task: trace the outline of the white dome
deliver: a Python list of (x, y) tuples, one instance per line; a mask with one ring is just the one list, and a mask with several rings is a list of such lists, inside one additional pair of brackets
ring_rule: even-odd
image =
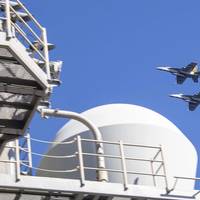
[[(154, 146), (159, 147), (161, 144), (164, 154), (165, 165), (167, 173), (170, 178), (170, 185), (174, 184), (174, 176), (194, 177), (196, 172), (197, 160), (197, 156), (195, 148), (179, 129), (170, 121), (161, 115), (149, 109), (137, 105), (119, 104), (102, 105), (86, 111), (81, 114), (81, 115), (93, 122), (99, 129), (102, 135), (103, 140), (113, 142), (123, 141), (124, 143), (128, 143), (146, 146)], [(85, 139), (93, 139), (93, 135), (89, 129), (77, 121), (70, 120), (58, 132), (54, 142), (59, 142), (70, 141), (78, 135)], [(69, 159), (58, 161), (50, 160), (44, 157), (39, 166), (42, 168), (62, 170), (67, 169), (74, 169), (77, 165), (77, 159)], [(142, 159), (146, 158), (150, 160), (155, 157), (156, 152), (148, 149), (135, 149), (129, 146), (130, 147), (126, 147), (125, 153), (127, 157), (134, 157)], [(68, 146), (64, 146), (56, 143), (50, 147), (46, 155), (70, 155), (77, 151), (77, 144)], [(136, 158), (135, 162), (126, 160), (128, 171), (151, 173), (150, 163), (146, 163), (138, 162)], [(129, 183), (133, 183), (135, 181), (142, 185), (154, 185), (152, 178), (152, 176), (145, 176), (134, 174), (128, 174)], [(64, 174), (46, 173), (38, 171), (38, 175), (47, 176), (71, 178), (79, 178), (79, 172), (72, 174)], [(176, 187), (189, 189), (194, 187), (194, 180), (179, 180)], [(105, 161), (108, 169), (120, 169), (122, 161), (110, 159)], [(104, 145), (104, 151), (106, 155), (113, 155), (115, 156), (119, 154), (119, 149), (113, 146)], [(90, 143), (82, 143), (83, 152), (90, 152), (95, 153), (95, 146)], [(83, 158), (86, 166), (96, 166), (96, 158), (87, 156)], [(109, 173), (109, 181), (122, 183), (122, 177), (114, 173)], [(96, 173), (86, 170), (85, 173), (88, 180), (96, 180)], [(160, 187), (167, 187), (162, 177), (156, 177), (156, 184)], [(160, 168), (157, 164), (153, 167)]]
[[(164, 128), (169, 129), (174, 132), (179, 132), (182, 134), (180, 130), (170, 121), (166, 118), (159, 114), (147, 108), (136, 105), (126, 104), (107, 104), (109, 105), (104, 105), (93, 108), (81, 113), (83, 116), (87, 118), (94, 123), (97, 127), (101, 127), (113, 125), (118, 124), (116, 125), (125, 124), (144, 124), (149, 125), (160, 126)], [(88, 128), (82, 124), (74, 120), (71, 120), (63, 126), (57, 134), (56, 141), (64, 141), (62, 140), (70, 137), (80, 132), (84, 132), (84, 131), (88, 130)], [(67, 132), (63, 131), (67, 128)]]

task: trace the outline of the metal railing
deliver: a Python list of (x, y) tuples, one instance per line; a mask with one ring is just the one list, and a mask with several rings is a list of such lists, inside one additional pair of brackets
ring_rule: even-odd
[[(18, 0), (11, 0), (17, 3), (20, 8), (20, 12), (22, 12), (27, 15), (27, 16), (30, 20), (29, 19), (30, 23), (23, 19), (23, 18), (15, 8), (10, 4), (10, 0), (2, 0), (1, 3), (3, 7), (5, 8), (1, 10), (4, 12), (4, 17), (0, 19), (5, 20), (5, 31), (7, 34), (7, 38), (9, 39), (13, 37), (17, 37), (19, 40), (25, 47), (28, 50), (31, 57), (35, 58), (35, 61), (39, 61), (43, 63), (44, 63), (44, 69), (43, 69), (46, 73), (48, 81), (49, 80), (51, 80), (51, 76), (49, 62), (49, 52), (47, 38), (47, 34), (46, 29), (42, 26), (40, 24), (33, 16), (25, 6)], [(13, 18), (14, 15), (14, 20)]]
[[(15, 172), (16, 180), (19, 181), (22, 175), (33, 175), (32, 171), (40, 171), (49, 173), (50, 177), (56, 176), (56, 173), (61, 174), (59, 173), (65, 174), (64, 178), (69, 174), (76, 173), (80, 180), (80, 185), (84, 186), (86, 181), (91, 180), (91, 179), (87, 177), (87, 172), (91, 172), (96, 173), (99, 171), (106, 171), (109, 176), (113, 173), (122, 174), (121, 182), (124, 186), (124, 190), (127, 190), (131, 184), (135, 184), (136, 183), (129, 182), (130, 176), (134, 176), (139, 177), (145, 176), (150, 177), (153, 183), (152, 185), (156, 187), (160, 187), (160, 181), (157, 182), (156, 178), (163, 179), (164, 186), (169, 193), (176, 189), (177, 181), (183, 179), (188, 180), (199, 181), (200, 178), (189, 177), (185, 177), (177, 176), (173, 177), (175, 181), (173, 186), (169, 191), (168, 184), (168, 180), (164, 158), (163, 150), (161, 146), (151, 146), (126, 143), (122, 141), (115, 142), (111, 141), (101, 141), (105, 145), (110, 145), (118, 149), (119, 155), (105, 153), (101, 155), (106, 159), (106, 164), (111, 163), (115, 159), (120, 161), (121, 165), (118, 165), (113, 168), (104, 167), (103, 169), (98, 167), (92, 166), (87, 162), (85, 162), (85, 158), (89, 156), (95, 160), (100, 155), (94, 152), (86, 152), (85, 149), (85, 143), (90, 143), (91, 146), (100, 141), (91, 139), (86, 139), (79, 136), (76, 137), (70, 141), (62, 142), (52, 142), (31, 138), (29, 134), (28, 134), (19, 140), (18, 139), (10, 145), (6, 145), (4, 149), (10, 149), (13, 153), (14, 157), (7, 159), (0, 159), (0, 163), (8, 164), (12, 164), (15, 168)], [(32, 156), (39, 156), (40, 158), (57, 159), (76, 159), (77, 163), (73, 168), (69, 169), (56, 169), (48, 168), (41, 168), (33, 165), (32, 160)], [(72, 145), (76, 149), (74, 153), (70, 155), (58, 155), (44, 154), (32, 151), (31, 148), (33, 142), (45, 144), (62, 145)], [(148, 149), (148, 152), (152, 150), (153, 153), (151, 158), (140, 157), (127, 155), (126, 147), (131, 148), (137, 148), (141, 150)], [(148, 167), (150, 172), (131, 170), (129, 170), (127, 162), (141, 162)], [(200, 192), (200, 191), (196, 190), (192, 197), (196, 197)], [(108, 182), (112, 182), (110, 179)]]
[[(139, 176), (146, 176), (151, 177), (154, 186), (158, 186), (156, 179), (157, 177), (163, 179), (166, 187), (168, 187), (165, 165), (162, 155), (162, 147), (158, 146), (159, 147), (152, 146), (129, 144), (131, 143), (123, 143), (123, 141), (116, 142), (108, 141), (100, 141), (105, 145), (111, 145), (111, 148), (116, 148), (117, 147), (119, 154), (111, 154), (105, 153), (100, 155), (95, 152), (87, 152), (84, 146), (93, 145), (100, 142), (92, 139), (85, 139), (78, 136), (73, 139), (73, 140), (65, 142), (52, 142), (30, 138), (29, 133), (27, 135), (19, 140), (15, 140), (15, 145), (12, 147), (15, 152), (15, 161), (11, 161), (10, 163), (15, 163), (16, 169), (16, 180), (20, 180), (20, 175), (32, 175), (32, 172), (35, 171), (50, 172), (52, 178), (52, 172), (56, 177), (55, 173), (62, 173), (66, 174), (71, 173), (75, 173), (79, 174), (80, 182), (83, 187), (86, 180), (90, 180), (87, 176), (88, 172), (94, 174), (100, 171), (106, 171), (110, 175), (113, 173), (121, 174), (122, 178), (121, 180), (125, 190), (127, 190), (129, 184), (133, 184), (128, 181), (130, 177), (134, 175)], [(57, 159), (65, 159), (67, 163), (67, 159), (75, 159), (77, 164), (73, 168), (69, 169), (62, 169), (42, 168), (33, 166), (32, 160), (32, 156), (39, 156), (40, 158)], [(72, 145), (76, 149), (74, 153), (70, 155), (58, 155), (44, 154), (32, 151), (31, 148), (33, 142), (45, 144), (64, 145)], [(118, 160), (119, 164), (117, 167), (111, 168), (106, 167), (104, 168), (99, 168), (99, 167), (90, 165), (90, 163), (84, 162), (87, 157), (91, 157), (90, 159), (96, 160), (98, 156), (102, 156), (106, 159), (106, 163), (110, 162), (111, 163), (113, 159)], [(151, 158), (139, 157), (127, 155), (126, 148), (138, 148), (142, 151), (145, 149), (152, 150), (153, 155)], [(141, 162), (145, 165), (149, 172), (129, 170), (127, 162)], [(3, 161), (0, 160), (0, 162), (5, 162), (9, 163), (9, 160)], [(84, 143), (90, 143), (86, 145)]]
[[(128, 183), (128, 176), (130, 175), (151, 176), (155, 187), (159, 185), (156, 184), (156, 177), (161, 177), (163, 178), (165, 182), (165, 186), (168, 187), (168, 183), (166, 173), (165, 165), (163, 160), (162, 159), (162, 148), (161, 146), (157, 147), (155, 146), (139, 145), (128, 143), (123, 143), (123, 141), (116, 142), (106, 141), (101, 141), (103, 144), (108, 145), (114, 145), (118, 147), (119, 149), (120, 155), (110, 155), (106, 154), (102, 155), (104, 157), (108, 159), (116, 159), (121, 161), (121, 169), (108, 169), (110, 168), (101, 169), (96, 167), (84, 166), (84, 163), (80, 162), (80, 166), (79, 166), (82, 171), (87, 170), (104, 170), (108, 172), (109, 173), (118, 173), (122, 174), (123, 178), (122, 180), (125, 189), (128, 189), (128, 184), (132, 184), (133, 183)], [(139, 158), (138, 157), (126, 156), (125, 150), (123, 149), (127, 147), (131, 148), (140, 148), (142, 152), (144, 149), (155, 150), (155, 154), (153, 158), (149, 158), (149, 159), (143, 157)], [(128, 161), (134, 161), (146, 163), (150, 164), (151, 167), (149, 167), (150, 173), (144, 172), (140, 172), (127, 170), (127, 166), (126, 162)], [(79, 136), (77, 136), (77, 141), (81, 141), (78, 143), (82, 144), (82, 142), (93, 143), (97, 143), (97, 141), (96, 140), (88, 139), (83, 139)], [(91, 156), (96, 157), (100, 155), (94, 153), (80, 152), (81, 155), (82, 153), (82, 157), (87, 156)], [(159, 165), (155, 171), (153, 163), (159, 163)], [(84, 181), (83, 177), (81, 181), (83, 185), (85, 180)], [(158, 161), (159, 154), (161, 159), (162, 160), (159, 159)], [(158, 173), (162, 171), (162, 173)], [(131, 149), (128, 150), (131, 151)]]

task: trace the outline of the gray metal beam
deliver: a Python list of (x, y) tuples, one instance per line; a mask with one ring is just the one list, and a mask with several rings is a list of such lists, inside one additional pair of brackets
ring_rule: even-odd
[(0, 92), (4, 92), (14, 94), (27, 95), (31, 95), (40, 96), (38, 97), (44, 96), (44, 93), (46, 92), (32, 88), (29, 88), (21, 86), (14, 86), (3, 84), (0, 83)]
[(0, 82), (10, 84), (19, 85), (29, 87), (29, 86), (32, 87), (39, 89), (37, 90), (42, 90), (41, 86), (36, 82), (37, 81), (23, 79), (10, 77), (6, 77), (0, 76)]
[(13, 57), (8, 57), (0, 55), (0, 59), (1, 61), (10, 62), (18, 64), (21, 64)]
[(32, 110), (34, 107), (33, 105), (27, 103), (15, 102), (0, 101), (0, 107), (10, 107), (18, 109)]
[[(5, 139), (6, 141), (12, 139), (13, 137), (19, 137), (17, 136), (22, 135), (22, 130), (21, 129), (7, 128), (0, 128), (0, 134), (6, 135), (4, 136), (9, 135), (10, 137), (7, 138), (8, 137), (5, 137)], [(11, 137), (12, 137), (11, 139), (10, 136)]]
[(0, 129), (3, 128), (10, 128), (19, 129), (23, 129), (23, 128), (25, 124), (23, 123), (26, 123), (22, 120), (12, 120), (4, 119), (0, 119)]

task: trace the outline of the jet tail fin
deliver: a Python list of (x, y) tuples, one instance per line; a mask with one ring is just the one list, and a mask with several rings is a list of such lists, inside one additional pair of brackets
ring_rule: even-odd
[(187, 66), (182, 69), (185, 71), (193, 73), (192, 72), (194, 73), (198, 71), (198, 64), (193, 62), (191, 62), (191, 63), (187, 65)]

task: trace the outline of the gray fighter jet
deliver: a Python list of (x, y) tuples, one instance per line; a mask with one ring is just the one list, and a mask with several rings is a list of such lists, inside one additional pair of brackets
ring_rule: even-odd
[(192, 95), (176, 94), (172, 94), (168, 96), (176, 98), (181, 99), (189, 103), (189, 109), (190, 111), (194, 111), (196, 108), (200, 103), (200, 91), (199, 93)]
[(157, 67), (158, 70), (169, 72), (173, 74), (174, 75), (176, 75), (176, 78), (177, 84), (182, 84), (185, 80), (187, 78), (192, 78), (194, 82), (198, 82), (198, 79), (200, 75), (200, 71), (198, 71), (198, 68), (197, 63), (192, 62), (192, 63), (189, 64), (185, 67), (181, 68), (165, 67)]

